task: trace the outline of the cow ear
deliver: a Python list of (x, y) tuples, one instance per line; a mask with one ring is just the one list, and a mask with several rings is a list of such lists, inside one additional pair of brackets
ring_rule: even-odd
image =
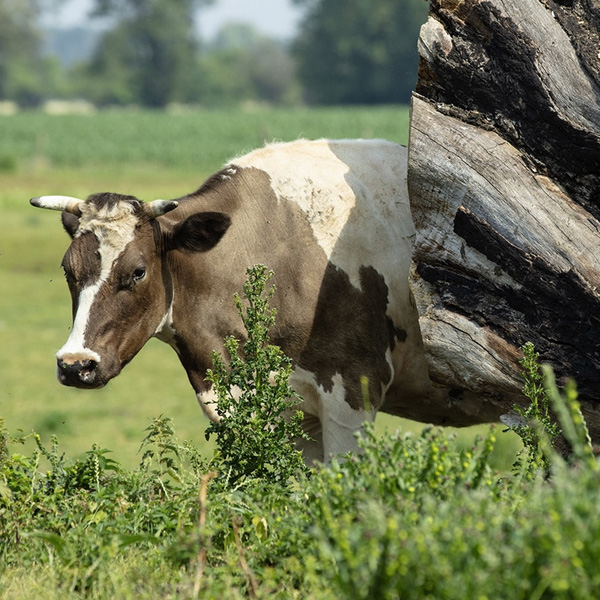
[(182, 250), (200, 252), (205, 252), (216, 246), (231, 224), (231, 220), (229, 216), (223, 213), (211, 212), (204, 212), (192, 215), (182, 222), (175, 226), (170, 237), (170, 248), (175, 248)]
[(61, 216), (62, 223), (65, 230), (71, 238), (73, 238), (79, 226), (79, 217), (71, 213), (66, 211), (62, 211)]

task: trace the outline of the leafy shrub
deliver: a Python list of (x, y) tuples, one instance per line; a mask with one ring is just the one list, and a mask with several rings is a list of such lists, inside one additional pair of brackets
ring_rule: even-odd
[(329, 518), (320, 520), (321, 541), (319, 560), (325, 578), (328, 572), (333, 580), (338, 598), (519, 598), (544, 597), (583, 598), (598, 597), (600, 581), (595, 565), (600, 556), (600, 550), (595, 540), (600, 532), (600, 509), (594, 499), (599, 481), (597, 474), (587, 470), (565, 473), (554, 479), (553, 485), (538, 483), (529, 487), (512, 489), (507, 499), (498, 498), (485, 489), (469, 490), (457, 488), (452, 498), (441, 501), (430, 494), (422, 497), (419, 509), (412, 503), (405, 503), (401, 510), (391, 510), (381, 499), (370, 493), (357, 513), (332, 513)]
[[(318, 564), (338, 598), (538, 598), (591, 598), (600, 594), (600, 576), (595, 565), (600, 558), (600, 506), (596, 501), (600, 472), (597, 459), (593, 455), (573, 384), (567, 385), (564, 397), (557, 389), (550, 369), (543, 368), (544, 390), (573, 449), (576, 469), (546, 444), (543, 449), (548, 463), (542, 464), (536, 459), (541, 437), (530, 446), (531, 465), (525, 464), (512, 476), (499, 477), (491, 472), (487, 463), (493, 435), (462, 457), (449, 439), (434, 430), (426, 430), (421, 438), (394, 436), (382, 441), (375, 440), (368, 428), (363, 455), (318, 471), (310, 481), (317, 513), (317, 534), (320, 540)], [(542, 415), (549, 415), (543, 406)]]
[[(9, 452), (18, 440), (9, 439), (1, 457), (0, 535), (2, 539), (0, 590), (8, 598), (14, 581), (29, 581), (23, 567), (45, 579), (55, 598), (68, 598), (84, 592), (87, 597), (173, 598), (177, 597), (330, 598), (529, 598), (533, 597), (588, 598), (600, 595), (599, 561), (600, 505), (596, 500), (600, 477), (596, 460), (583, 449), (576, 469), (556, 454), (549, 479), (492, 473), (487, 459), (495, 437), (493, 433), (470, 449), (461, 451), (456, 440), (439, 429), (428, 429), (418, 436), (397, 433), (380, 441), (369, 426), (360, 444), (363, 452), (312, 470), (290, 488), (253, 477), (236, 490), (211, 483), (209, 466), (201, 461), (190, 444), (178, 444), (169, 421), (162, 417), (151, 423), (144, 441), (140, 469), (125, 471), (107, 460), (107, 452), (96, 449), (81, 459), (71, 460), (61, 455), (56, 444), (45, 450), (52, 458), (46, 471), (39, 466), (42, 453), (37, 443), (28, 455)], [(577, 411), (567, 410), (577, 435), (580, 440), (582, 431)]]
[[(578, 402), (576, 386), (572, 380), (567, 381), (562, 395), (557, 386), (552, 369), (547, 365), (540, 365), (539, 356), (531, 342), (523, 345), (522, 374), (524, 380), (523, 393), (530, 403), (525, 409), (515, 405), (514, 409), (523, 419), (523, 423), (511, 427), (522, 439), (524, 448), (516, 465), (517, 470), (531, 478), (541, 470), (548, 476), (552, 467), (559, 462), (559, 453), (554, 447), (560, 447), (561, 452), (571, 461), (585, 461), (591, 469), (597, 466), (594, 456), (593, 449), (585, 421)], [(560, 421), (561, 428), (556, 420)]]
[(230, 486), (247, 477), (260, 478), (283, 485), (304, 468), (301, 452), (295, 449), (295, 440), (305, 436), (302, 427), (303, 414), (293, 408), (302, 400), (290, 387), (291, 360), (276, 346), (269, 344), (269, 329), (274, 325), (276, 310), (269, 308), (269, 300), (274, 292), (274, 286), (266, 293), (266, 283), (273, 273), (267, 273), (265, 265), (257, 265), (247, 270), (247, 280), (244, 286), (244, 301), (236, 294), (235, 299), (237, 307), (247, 333), (247, 339), (243, 346), (243, 357), (239, 351), (239, 341), (229, 336), (224, 343), (229, 356), (228, 366), (220, 355), (213, 353), (214, 369), (208, 371), (208, 379), (212, 384), (217, 396), (217, 411), (221, 420), (209, 426), (205, 435), (216, 434), (217, 453), (213, 466), (223, 473)]
[[(71, 589), (88, 590), (96, 584), (105, 567), (126, 547), (132, 544), (159, 544), (163, 537), (194, 521), (198, 477), (194, 468), (184, 468), (181, 456), (185, 455), (191, 465), (197, 458), (197, 454), (177, 444), (165, 418), (157, 418), (152, 424), (142, 446), (145, 451), (139, 471), (124, 472), (108, 455), (109, 451), (95, 446), (81, 459), (68, 459), (59, 452), (56, 437), (48, 450), (43, 446), (37, 434), (13, 439), (12, 443), (25, 443), (32, 437), (36, 446), (29, 457), (19, 454), (5, 455), (0, 465), (0, 479), (4, 492), (0, 500), (0, 537), (4, 543), (2, 549), (5, 565), (45, 563), (53, 564), (63, 584)], [(44, 472), (40, 467), (41, 457), (45, 458), (51, 467)], [(176, 460), (171, 459), (168, 452), (174, 452)], [(159, 468), (151, 468), (158, 461)]]

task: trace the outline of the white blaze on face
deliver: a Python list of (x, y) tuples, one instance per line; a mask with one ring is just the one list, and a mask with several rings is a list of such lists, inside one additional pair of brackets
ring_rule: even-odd
[(98, 240), (101, 265), (99, 277), (95, 282), (83, 288), (79, 294), (78, 307), (71, 334), (66, 343), (56, 354), (58, 360), (68, 355), (81, 355), (99, 363), (101, 358), (99, 354), (93, 350), (86, 347), (85, 335), (95, 298), (102, 285), (108, 278), (115, 262), (134, 238), (135, 228), (138, 220), (134, 213), (134, 207), (127, 203), (118, 203), (111, 208), (102, 208), (98, 210), (94, 205), (82, 204), (81, 209), (82, 215), (76, 237), (86, 232), (92, 232)]

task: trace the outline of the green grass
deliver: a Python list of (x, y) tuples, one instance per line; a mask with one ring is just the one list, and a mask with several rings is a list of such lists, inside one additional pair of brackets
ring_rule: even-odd
[[(59, 386), (55, 378), (54, 354), (67, 339), (71, 320), (69, 295), (59, 265), (69, 241), (60, 224), (58, 213), (38, 210), (29, 206), (29, 197), (53, 193), (85, 197), (92, 192), (111, 191), (136, 195), (143, 199), (176, 197), (192, 190), (230, 158), (272, 140), (289, 140), (301, 137), (383, 137), (406, 144), (408, 137), (408, 109), (404, 107), (364, 108), (278, 109), (250, 112), (220, 110), (173, 114), (145, 111), (106, 112), (91, 116), (50, 116), (35, 112), (0, 118), (0, 156), (10, 160), (0, 160), (0, 308), (0, 413), (10, 431), (36, 429), (46, 441), (51, 433), (59, 434), (62, 448), (72, 456), (88, 450), (92, 442), (111, 449), (120, 463), (129, 468), (139, 461), (137, 453), (141, 433), (152, 418), (165, 413), (173, 418), (180, 438), (203, 444), (206, 423), (182, 367), (171, 349), (153, 339), (119, 377), (101, 391), (80, 391)], [(508, 465), (518, 445), (513, 435), (502, 436), (499, 464)], [(384, 417), (378, 418), (378, 431), (395, 427), (399, 420)], [(462, 436), (466, 446), (482, 428), (477, 428)], [(405, 422), (404, 426), (418, 430), (422, 426)]]
[[(595, 598), (600, 596), (600, 505), (597, 501), (600, 465), (588, 441), (574, 386), (568, 384), (560, 395), (554, 383), (548, 387), (550, 400), (573, 451), (569, 464), (550, 449), (543, 435), (531, 455), (523, 454), (513, 470), (508, 469), (521, 445), (517, 436), (482, 426), (459, 431), (429, 429), (408, 421), (379, 416), (374, 433), (367, 427), (362, 453), (298, 476), (286, 487), (249, 475), (230, 487), (219, 459), (202, 459), (214, 453), (203, 437), (207, 424), (175, 353), (165, 345), (152, 340), (116, 380), (100, 391), (81, 391), (59, 386), (54, 375), (54, 354), (68, 336), (71, 318), (69, 296), (58, 264), (69, 242), (56, 213), (30, 208), (28, 198), (48, 192), (86, 196), (101, 189), (131, 193), (145, 199), (183, 195), (231, 157), (274, 138), (379, 136), (406, 142), (407, 110), (391, 106), (384, 109), (273, 110), (250, 113), (215, 111), (176, 115), (157, 113), (109, 113), (88, 117), (50, 117), (33, 113), (0, 121), (0, 414), (10, 432), (38, 430), (47, 455), (44, 462), (32, 436), (24, 445), (7, 439), (0, 424), (0, 597), (10, 599), (264, 598), (272, 599), (442, 598)], [(222, 468), (208, 485), (206, 503), (198, 501), (203, 479)], [(174, 438), (161, 414), (172, 416), (178, 440)], [(52, 450), (52, 433), (58, 435), (59, 447)], [(107, 456), (91, 445), (113, 450)], [(390, 433), (400, 425), (403, 433)]]
[[(77, 461), (63, 455), (59, 449), (33, 444), (31, 436), (25, 447), (7, 438), (0, 420), (0, 593), (0, 597), (10, 599), (209, 599), (225, 598), (345, 600), (504, 598), (528, 600), (546, 598), (586, 600), (599, 597), (600, 505), (597, 501), (600, 465), (593, 452), (573, 385), (562, 396), (551, 379), (546, 379), (553, 407), (575, 451), (568, 462), (549, 447), (537, 449), (546, 455), (550, 469), (540, 468), (538, 453), (524, 453), (512, 473), (494, 473), (489, 460), (496, 437), (492, 434), (466, 450), (446, 430), (427, 428), (419, 436), (398, 433), (380, 438), (369, 425), (360, 443), (362, 452), (298, 474), (290, 481), (276, 481), (277, 470), (251, 471), (232, 483), (228, 466), (218, 458), (207, 464), (190, 444), (180, 445), (167, 418), (153, 421), (143, 442), (144, 463), (134, 470), (124, 469), (96, 448)], [(266, 445), (278, 444), (277, 437), (250, 418), (238, 423), (242, 436), (260, 436)], [(39, 469), (40, 452), (47, 456), (52, 469)], [(238, 448), (237, 461), (245, 462), (245, 449)]]

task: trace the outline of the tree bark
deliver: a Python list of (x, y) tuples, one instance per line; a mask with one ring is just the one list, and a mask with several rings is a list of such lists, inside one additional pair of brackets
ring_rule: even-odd
[(515, 402), (523, 402), (518, 362), (524, 342), (531, 341), (561, 379), (569, 375), (577, 381), (583, 408), (593, 438), (600, 440), (600, 8), (596, 0), (431, 0), (429, 21), (421, 28), (419, 78), (413, 99), (410, 135), (408, 185), (417, 232), (413, 286), (421, 314), (421, 327), (428, 352), (432, 379), (439, 384), (481, 394), (482, 402), (489, 402), (489, 414), (508, 413)]

